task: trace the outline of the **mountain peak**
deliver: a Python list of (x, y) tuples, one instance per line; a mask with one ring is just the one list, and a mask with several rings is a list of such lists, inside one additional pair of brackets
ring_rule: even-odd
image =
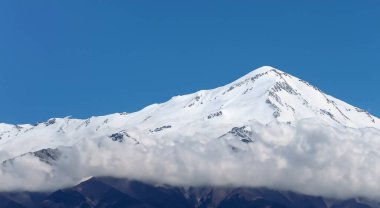
[(263, 73), (269, 71), (276, 71), (282, 73), (282, 71), (274, 67), (270, 66), (262, 66), (260, 67), (255, 69), (250, 72), (251, 73)]
[(241, 77), (237, 80), (236, 81), (245, 79), (253, 77), (260, 74), (266, 74), (271, 72), (278, 73), (283, 73), (283, 72), (273, 67), (269, 66), (262, 66), (258, 68), (253, 70), (247, 74)]
[[(258, 115), (270, 112), (273, 116), (259, 116), (258, 120), (264, 123), (268, 123), (272, 120), (276, 120), (282, 122), (292, 123), (307, 118), (318, 118), (334, 125), (340, 125), (357, 128), (368, 127), (380, 127), (379, 120), (365, 111), (343, 102), (324, 93), (316, 87), (305, 81), (279, 70), (269, 66), (263, 66), (253, 71), (231, 83), (223, 87), (222, 95), (230, 95), (227, 102), (228, 104), (240, 102), (239, 106), (244, 104), (244, 108), (249, 112), (254, 113)], [(263, 106), (257, 103), (258, 99), (262, 103), (267, 103)], [(259, 113), (254, 109), (260, 109)]]
[(251, 72), (249, 73), (261, 73), (274, 70), (279, 70), (271, 66), (262, 66), (258, 68), (256, 69), (255, 69)]

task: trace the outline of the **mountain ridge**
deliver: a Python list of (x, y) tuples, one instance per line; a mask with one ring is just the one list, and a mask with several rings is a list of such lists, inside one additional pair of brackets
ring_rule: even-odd
[(133, 180), (105, 177), (100, 178), (92, 178), (72, 187), (44, 193), (0, 193), (0, 207), (2, 198), (9, 207), (31, 208), (38, 207), (70, 207), (74, 208), (85, 207), (114, 207), (159, 208), (163, 207), (168, 208), (172, 207), (201, 208), (228, 208), (237, 207), (248, 208), (252, 207), (259, 208), (362, 208), (376, 208), (380, 207), (379, 203), (362, 198), (345, 199), (347, 200), (325, 198), (318, 196), (310, 196), (287, 191), (281, 191), (262, 188), (248, 188), (210, 187), (176, 187), (165, 185), (156, 185)]

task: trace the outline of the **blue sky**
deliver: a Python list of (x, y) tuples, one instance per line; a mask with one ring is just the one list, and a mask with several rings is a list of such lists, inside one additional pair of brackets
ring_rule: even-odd
[(380, 73), (380, 2), (375, 0), (353, 1), (332, 1), (328, 0), (310, 1), (284, 1), (280, 0), (244, 1), (149, 1), (145, 0), (133, 1), (110, 0), (106, 1), (21, 1), (5, 0), (0, 3), (0, 122), (13, 123), (32, 123), (54, 117), (72, 116), (80, 118), (117, 112), (131, 112), (153, 103), (167, 101), (171, 96), (189, 93), (226, 84), (262, 65), (270, 65), (310, 82), (333, 96), (370, 111), (374, 115), (380, 116), (379, 79)]

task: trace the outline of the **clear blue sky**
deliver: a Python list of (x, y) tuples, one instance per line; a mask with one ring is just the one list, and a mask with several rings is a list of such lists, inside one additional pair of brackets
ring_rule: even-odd
[(167, 101), (171, 96), (194, 92), (201, 89), (213, 88), (228, 83), (262, 65), (271, 65), (312, 83), (329, 94), (365, 109), (380, 117), (380, 2), (376, 0), (352, 0), (338, 1), (324, 0), (312, 1), (298, 0), (226, 1), (222, 0), (168, 1), (145, 0), (131, 1), (117, 0), (99, 1), (5, 0), (0, 2), (0, 122), (15, 123), (32, 123), (54, 117), (72, 116), (80, 118), (117, 112), (132, 112), (152, 103)]

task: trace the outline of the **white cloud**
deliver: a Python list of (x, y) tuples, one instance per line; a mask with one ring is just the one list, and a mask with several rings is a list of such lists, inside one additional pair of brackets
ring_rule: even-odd
[[(295, 126), (279, 123), (273, 123), (269, 125), (262, 125), (251, 122), (250, 127), (254, 133), (255, 142), (248, 144), (215, 138), (209, 138), (205, 135), (198, 134), (177, 139), (170, 142), (144, 146), (125, 143), (113, 142), (109, 139), (84, 139), (76, 145), (70, 148), (61, 148), (65, 155), (52, 167), (30, 156), (18, 158), (13, 163), (2, 166), (0, 172), (1, 190), (48, 190), (73, 185), (83, 178), (89, 176), (106, 176), (126, 177), (135, 179), (175, 185), (187, 185), (196, 186), (211, 185), (244, 186), (254, 187), (263, 186), (270, 188), (296, 191), (306, 194), (347, 198), (345, 197), (364, 196), (380, 200), (380, 131), (375, 129), (363, 129), (337, 128), (326, 125), (316, 120), (302, 120)], [(237, 145), (241, 151), (233, 151), (229, 145)]]

